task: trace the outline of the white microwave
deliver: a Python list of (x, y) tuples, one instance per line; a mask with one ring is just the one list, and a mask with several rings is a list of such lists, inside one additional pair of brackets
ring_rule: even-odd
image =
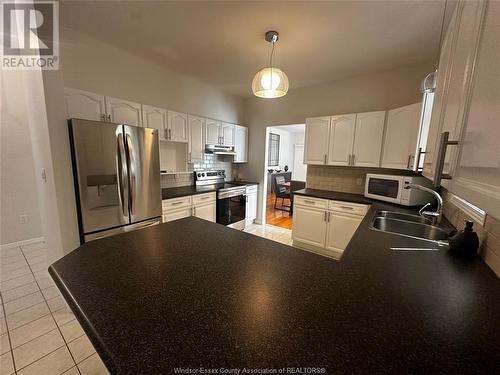
[(433, 203), (435, 199), (432, 195), (424, 191), (413, 189), (404, 189), (405, 184), (411, 183), (421, 185), (425, 187), (432, 188), (432, 184), (431, 181), (421, 176), (408, 176), (394, 175), (372, 174), (366, 174), (365, 194), (364, 192), (365, 197), (402, 205), (407, 206), (414, 206), (423, 205), (429, 202)]

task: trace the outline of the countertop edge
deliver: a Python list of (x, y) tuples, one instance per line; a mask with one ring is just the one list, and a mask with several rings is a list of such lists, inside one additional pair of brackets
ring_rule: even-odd
[(117, 369), (113, 366), (113, 362), (106, 347), (103, 344), (93, 326), (85, 315), (82, 310), (57, 273), (52, 264), (48, 269), (49, 274), (58, 289), (63, 296), (65, 301), (75, 316), (77, 320), (83, 327), (85, 333), (91, 342), (100, 358), (105, 365), (107, 369), (111, 374), (116, 373)]

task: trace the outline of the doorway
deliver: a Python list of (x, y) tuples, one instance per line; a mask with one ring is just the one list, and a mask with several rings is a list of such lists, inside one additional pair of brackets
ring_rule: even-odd
[(294, 124), (290, 125), (276, 126), (267, 128), (266, 153), (266, 169), (265, 210), (266, 214), (265, 219), (267, 224), (287, 229), (292, 229), (293, 223), (293, 191), (298, 190), (305, 187), (305, 183), (307, 167), (303, 162), (304, 148), (305, 124)]

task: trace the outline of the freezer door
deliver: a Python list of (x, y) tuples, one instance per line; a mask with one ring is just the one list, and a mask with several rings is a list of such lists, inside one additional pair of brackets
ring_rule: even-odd
[(75, 180), (77, 191), (81, 229), (84, 234), (115, 227), (130, 223), (128, 204), (129, 200), (128, 191), (127, 161), (126, 156), (123, 129), (123, 125), (113, 124), (88, 120), (72, 119), (70, 123), (70, 132)]
[(129, 204), (131, 223), (135, 223), (141, 221), (162, 216), (160, 177), (159, 149), (158, 130), (150, 128), (142, 128), (124, 125), (125, 140), (127, 151), (127, 157), (129, 184)]

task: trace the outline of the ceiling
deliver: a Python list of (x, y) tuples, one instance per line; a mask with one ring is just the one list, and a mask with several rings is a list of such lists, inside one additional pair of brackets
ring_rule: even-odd
[(342, 78), (388, 70), (396, 67), (435, 60), (437, 54), (444, 1), (413, 0), (409, 1), (330, 1), (308, 2), (262, 1), (205, 1), (201, 2), (185, 1), (64, 1), (60, 3), (60, 19), (61, 25), (90, 35), (144, 57), (159, 62), (167, 67), (196, 77), (232, 94), (243, 97), (251, 96), (251, 81), (255, 72), (265, 65), (268, 59), (269, 45), (263, 38), (266, 30), (277, 30), (280, 34), (276, 52), (276, 64), (288, 74), (291, 89), (335, 81)]

